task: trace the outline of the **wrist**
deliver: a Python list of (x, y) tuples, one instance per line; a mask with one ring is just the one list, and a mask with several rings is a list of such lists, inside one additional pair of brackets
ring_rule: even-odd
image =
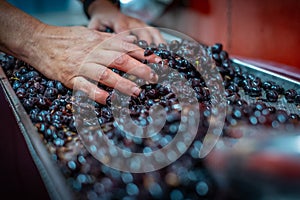
[(39, 48), (40, 44), (40, 39), (41, 41), (43, 31), (49, 26), (41, 22), (38, 23), (34, 24), (32, 24), (30, 28), (31, 30), (27, 32), (25, 36), (19, 38), (19, 41), (16, 42), (16, 51), (17, 57), (21, 59), (26, 62), (30, 62), (31, 59), (38, 50), (37, 49)]

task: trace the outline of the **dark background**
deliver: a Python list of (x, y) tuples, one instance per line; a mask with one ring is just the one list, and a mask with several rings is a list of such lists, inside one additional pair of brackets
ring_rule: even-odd
[(0, 87), (0, 108), (1, 112), (0, 117), (0, 157), (1, 161), (0, 166), (0, 199), (21, 199), (41, 199), (45, 200), (49, 199), (47, 192), (44, 185), (37, 168), (34, 163), (30, 154), (23, 136), (19, 129), (19, 128), (11, 108), (6, 98), (2, 87)]

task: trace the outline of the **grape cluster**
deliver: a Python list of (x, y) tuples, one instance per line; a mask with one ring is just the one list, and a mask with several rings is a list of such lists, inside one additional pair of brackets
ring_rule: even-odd
[[(226, 120), (227, 126), (237, 125), (239, 121), (246, 122), (251, 125), (262, 125), (265, 127), (280, 128), (293, 127), (294, 131), (299, 126), (300, 118), (299, 113), (297, 111), (300, 104), (299, 100), (300, 90), (295, 88), (286, 90), (281, 86), (270, 80), (262, 80), (261, 78), (242, 70), (240, 66), (231, 62), (226, 51), (223, 50), (222, 44), (218, 43), (208, 48), (209, 53), (216, 62), (216, 65), (224, 80), (223, 84), (225, 88), (225, 93), (228, 105), (228, 110)], [(282, 104), (294, 104), (296, 113), (288, 113), (285, 109), (277, 108), (277, 103), (280, 99)]]
[(72, 92), (66, 89), (61, 82), (50, 80), (42, 76), (35, 70), (22, 61), (6, 55), (1, 62), (2, 66), (5, 70), (11, 84), (16, 94), (41, 136), (47, 143), (50, 142), (57, 146), (63, 146), (66, 141), (70, 140), (70, 136), (74, 135), (76, 130), (72, 112)]
[[(219, 195), (217, 186), (198, 155), (213, 115), (218, 115), (212, 108), (214, 103), (219, 97), (212, 93), (210, 86), (214, 80), (207, 76), (208, 72), (216, 67), (222, 78), (222, 87), (226, 88), (220, 95), (226, 98), (227, 112), (223, 135), (231, 135), (227, 132), (228, 128), (243, 123), (253, 126), (260, 125), (271, 128), (298, 126), (300, 118), (298, 113), (289, 113), (285, 110), (276, 108), (273, 104), (282, 99), (288, 104), (299, 106), (300, 102), (300, 92), (296, 88), (285, 89), (274, 82), (267, 80), (263, 81), (259, 78), (242, 70), (241, 67), (232, 63), (227, 52), (223, 50), (222, 44), (218, 43), (212, 46), (206, 46), (184, 40), (180, 42), (175, 40), (167, 44), (150, 44), (140, 39), (136, 44), (144, 50), (145, 59), (143, 63), (147, 64), (159, 77), (158, 83), (151, 84), (137, 77), (127, 74), (116, 69), (111, 70), (137, 83), (141, 88), (141, 93), (136, 97), (129, 97), (103, 85), (97, 85), (110, 93), (105, 106), (88, 100), (86, 94), (77, 90), (75, 95), (71, 90), (64, 87), (59, 81), (49, 80), (27, 64), (11, 56), (3, 55), (0, 63), (6, 74), (16, 94), (62, 172), (68, 183), (80, 199), (206, 199), (212, 199)], [(139, 174), (119, 171), (108, 167), (100, 162), (91, 155), (83, 145), (78, 136), (77, 127), (87, 127), (86, 132), (98, 134), (100, 125), (103, 134), (117, 146), (130, 152), (139, 152), (148, 153), (164, 147), (172, 141), (178, 130), (179, 124), (183, 123), (182, 114), (188, 112), (191, 104), (197, 104), (200, 112), (200, 120), (196, 137), (186, 153), (170, 165), (159, 170)], [(148, 138), (129, 137), (121, 128), (120, 123), (127, 124), (131, 121), (141, 127), (145, 127), (156, 122), (151, 113), (156, 112), (155, 107), (163, 108), (162, 116), (165, 116), (166, 121), (159, 131), (158, 137)], [(161, 63), (150, 63), (147, 59), (147, 55), (156, 54), (162, 58)], [(90, 116), (84, 114), (86, 110), (92, 110), (96, 117), (96, 121), (87, 120)], [(74, 111), (83, 114), (78, 118), (74, 118)], [(220, 86), (214, 85), (213, 88), (218, 90)]]

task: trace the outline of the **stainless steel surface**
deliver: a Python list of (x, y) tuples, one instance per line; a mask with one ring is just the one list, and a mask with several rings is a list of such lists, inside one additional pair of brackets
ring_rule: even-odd
[(255, 74), (263, 79), (273, 79), (271, 80), (277, 82), (280, 84), (285, 87), (287, 86), (299, 90), (300, 82), (279, 74), (263, 69), (256, 66), (252, 64), (247, 63), (241, 60), (233, 58), (234, 59), (231, 59), (233, 63), (235, 63), (241, 66), (245, 67), (246, 70)]
[[(244, 72), (249, 72), (247, 73), (253, 74), (258, 77), (263, 81), (272, 81), (286, 89), (295, 89), (299, 95), (300, 93), (300, 82), (284, 76), (258, 67), (242, 61), (237, 59), (232, 59), (232, 63), (238, 65), (242, 68)], [(273, 103), (274, 102), (264, 102), (269, 106), (273, 106), (279, 109), (281, 109), (285, 110), (289, 113), (293, 113), (300, 114), (300, 107), (292, 103), (287, 103), (286, 99), (284, 98), (279, 98), (277, 102)], [(258, 100), (255, 98), (253, 98), (243, 94), (243, 98), (248, 102), (255, 102)]]

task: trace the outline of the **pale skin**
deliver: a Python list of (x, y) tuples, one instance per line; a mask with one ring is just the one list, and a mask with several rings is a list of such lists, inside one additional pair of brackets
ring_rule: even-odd
[[(114, 88), (126, 94), (135, 96), (139, 94), (140, 88), (134, 83), (124, 78), (113, 72), (110, 68), (116, 68), (122, 71), (130, 73), (151, 82), (156, 82), (158, 77), (151, 70), (147, 65), (141, 63), (140, 60), (145, 59), (143, 54), (144, 50), (138, 47), (132, 42), (138, 38), (157, 43), (163, 42), (162, 38), (156, 29), (150, 27), (142, 30), (126, 31), (135, 28), (147, 27), (147, 25), (136, 19), (121, 14), (115, 6), (104, 0), (98, 0), (92, 3), (88, 11), (91, 17), (89, 28), (76, 26), (70, 27), (58, 27), (45, 24), (12, 6), (3, 0), (0, 0), (0, 51), (10, 54), (18, 58), (31, 65), (47, 77), (51, 79), (60, 81), (67, 87), (84, 91), (93, 99), (101, 104), (105, 104), (109, 92), (99, 89), (93, 80)], [(100, 32), (105, 26), (110, 27), (117, 33), (125, 32), (119, 35)], [(160, 58), (154, 55), (146, 57), (150, 62), (159, 62)], [(141, 38), (144, 34), (145, 38)], [(132, 32), (135, 36), (131, 35)]]
[[(90, 23), (89, 23), (88, 27), (92, 29), (104, 31), (106, 27), (113, 29), (116, 33), (120, 33), (124, 31), (131, 30), (130, 32), (139, 38), (145, 40), (149, 43), (153, 42), (157, 44), (164, 42), (164, 41), (158, 30), (154, 28), (149, 26), (140, 20), (127, 16), (123, 14), (113, 5), (109, 1), (105, 0), (97, 0), (92, 3), (89, 8), (88, 11), (91, 17)], [(147, 29), (139, 29), (139, 28), (147, 27)]]

